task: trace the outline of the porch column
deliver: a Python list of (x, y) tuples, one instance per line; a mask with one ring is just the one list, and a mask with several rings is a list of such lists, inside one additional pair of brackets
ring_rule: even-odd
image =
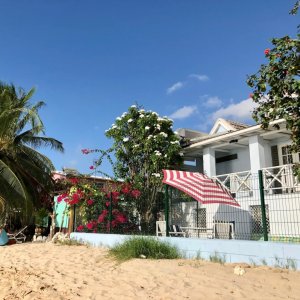
[(216, 174), (216, 169), (215, 154), (215, 150), (210, 148), (204, 148), (203, 151), (203, 172), (209, 177), (215, 176)]
[(249, 137), (249, 144), (250, 160), (251, 172), (252, 174), (257, 173), (262, 168), (266, 167), (265, 151), (264, 146), (264, 141), (261, 137), (257, 135), (258, 136), (253, 136)]

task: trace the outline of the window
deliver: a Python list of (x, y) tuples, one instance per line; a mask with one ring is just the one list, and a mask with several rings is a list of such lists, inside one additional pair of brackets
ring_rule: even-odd
[[(252, 234), (261, 234), (263, 233), (262, 214), (261, 205), (253, 205), (251, 206), (250, 206), (251, 222), (251, 226)], [(266, 218), (267, 228), (268, 234), (270, 231), (269, 212), (269, 210), (268, 205), (265, 205), (266, 214)]]
[(293, 153), (291, 150), (291, 146), (289, 145), (283, 145), (279, 147), (278, 155), (279, 153), (279, 161), (280, 165), (282, 165), (298, 163), (300, 162), (300, 153)]
[(282, 158), (283, 164), (292, 164), (293, 162), (293, 156), (291, 150), (291, 146), (285, 146), (283, 147), (282, 148)]

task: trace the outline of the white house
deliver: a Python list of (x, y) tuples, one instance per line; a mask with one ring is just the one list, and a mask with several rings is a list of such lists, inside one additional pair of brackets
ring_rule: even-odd
[[(183, 129), (178, 130), (178, 134), (189, 140), (183, 151), (185, 164), (183, 170), (199, 172), (211, 177), (228, 189), (240, 204), (240, 208), (214, 204), (210, 205), (202, 205), (195, 202), (173, 202), (171, 219), (171, 223), (180, 223), (184, 227), (188, 227), (190, 235), (207, 236), (230, 238), (249, 239), (260, 238), (262, 233), (261, 206), (259, 190), (258, 171), (262, 169), (266, 210), (266, 218), (269, 236), (275, 239), (283, 240), (285, 239), (300, 240), (300, 185), (297, 179), (293, 174), (293, 163), (300, 163), (300, 153), (292, 153), (290, 149), (291, 141), (291, 134), (286, 128), (286, 123), (282, 119), (271, 122), (267, 130), (262, 129), (260, 125), (248, 125), (219, 118), (216, 122), (209, 133), (205, 133)], [(216, 233), (223, 230), (224, 234)]]

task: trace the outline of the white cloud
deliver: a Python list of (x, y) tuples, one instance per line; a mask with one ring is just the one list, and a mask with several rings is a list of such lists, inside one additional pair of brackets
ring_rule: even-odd
[(221, 106), (223, 102), (222, 101), (219, 97), (215, 96), (216, 97), (210, 97), (206, 100), (205, 101), (204, 105), (207, 107), (219, 107)]
[(184, 86), (184, 83), (180, 81), (174, 84), (170, 87), (167, 89), (167, 94), (170, 94), (180, 89)]
[(169, 117), (173, 119), (184, 119), (188, 117), (197, 112), (197, 107), (195, 106), (183, 106), (183, 107), (179, 109), (170, 115)]
[(257, 104), (253, 102), (251, 98), (249, 98), (237, 103), (233, 103), (224, 108), (224, 107), (220, 108), (220, 109), (213, 113), (212, 117), (215, 121), (217, 118), (221, 118), (232, 117), (237, 120), (247, 120), (251, 119), (251, 114), (253, 110), (257, 105)]
[(208, 81), (209, 79), (210, 78), (206, 75), (194, 74), (190, 74), (189, 77), (197, 79), (200, 81)]

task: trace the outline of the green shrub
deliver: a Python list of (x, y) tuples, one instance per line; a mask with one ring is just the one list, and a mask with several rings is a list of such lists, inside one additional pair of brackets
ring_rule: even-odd
[(117, 245), (110, 249), (110, 254), (114, 256), (117, 259), (122, 261), (127, 260), (134, 258), (139, 258), (162, 259), (172, 259), (181, 258), (180, 252), (179, 252), (178, 248), (167, 243), (151, 237), (134, 237), (126, 240), (122, 243)]
[(218, 252), (215, 251), (214, 254), (209, 256), (209, 260), (212, 262), (217, 263), (223, 264), (221, 265), (225, 264), (226, 260), (226, 255), (225, 257), (224, 253), (222, 257)]

